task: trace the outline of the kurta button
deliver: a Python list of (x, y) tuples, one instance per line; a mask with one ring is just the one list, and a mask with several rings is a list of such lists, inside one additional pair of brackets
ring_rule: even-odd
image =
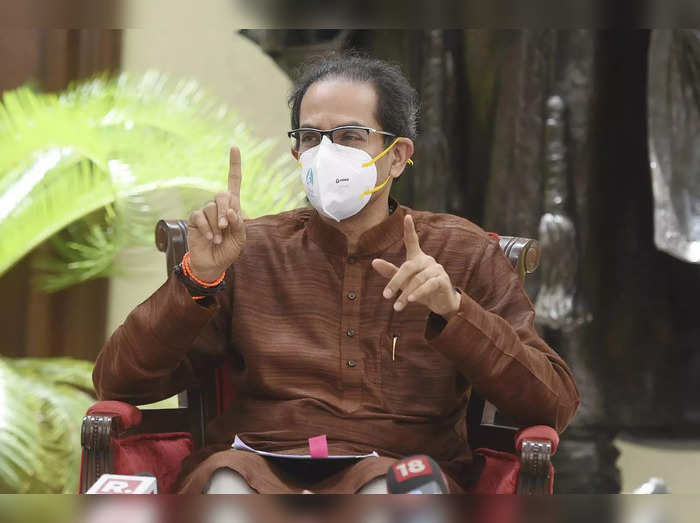
[(346, 364), (347, 364), (348, 367), (352, 368), (356, 366), (357, 364), (358, 363), (354, 360), (348, 360)]
[(356, 262), (356, 258), (352, 256), (348, 258), (347, 263), (350, 264), (354, 264)]
[(355, 334), (355, 330), (353, 328), (349, 328), (346, 332), (347, 336), (349, 337), (353, 337)]
[(356, 298), (357, 296), (355, 292), (351, 291), (349, 293), (348, 291), (347, 298), (351, 300), (357, 299)]

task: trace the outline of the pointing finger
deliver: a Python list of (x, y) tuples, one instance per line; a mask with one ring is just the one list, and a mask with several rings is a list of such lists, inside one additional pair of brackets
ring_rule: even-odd
[(241, 157), (239, 148), (233, 145), (230, 150), (230, 161), (228, 183), (228, 188), (229, 192), (238, 199), (240, 199), (241, 175)]
[(404, 241), (406, 248), (407, 258), (409, 259), (414, 257), (421, 253), (418, 237), (415, 228), (412, 216), (407, 214), (404, 219)]

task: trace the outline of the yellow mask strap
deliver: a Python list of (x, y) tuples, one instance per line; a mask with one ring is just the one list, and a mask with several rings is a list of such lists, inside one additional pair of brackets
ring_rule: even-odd
[(360, 196), (360, 198), (361, 198), (366, 195), (371, 194), (380, 190), (387, 184), (391, 177), (392, 176), (388, 175), (384, 182), (378, 186), (377, 186), (372, 189), (367, 190), (363, 192)]
[[(401, 137), (397, 137), (388, 147), (371, 160), (361, 165), (362, 167), (366, 167), (373, 164), (380, 159), (390, 151), (392, 147), (396, 144)], [(303, 169), (302, 163), (299, 158), (297, 158), (298, 167)], [(415, 164), (412, 159), (408, 159), (407, 162), (411, 166)], [(386, 182), (379, 187), (380, 189)]]
[[(387, 154), (400, 139), (402, 137), (397, 137), (390, 145), (375, 157), (371, 160), (363, 164), (362, 163), (362, 167), (366, 167), (373, 164)], [(378, 186), (365, 191), (360, 195), (360, 199), (361, 198), (366, 195), (374, 193), (380, 190), (387, 184), (391, 177), (392, 176), (388, 175), (384, 182)], [(415, 163), (410, 159), (406, 162), (410, 165), (412, 165)]]
[[(367, 162), (362, 164), (362, 167), (366, 167), (373, 164), (387, 154), (393, 147), (402, 137), (397, 137), (392, 143), (374, 158)], [(413, 162), (410, 158), (407, 162), (409, 165), (413, 165)]]

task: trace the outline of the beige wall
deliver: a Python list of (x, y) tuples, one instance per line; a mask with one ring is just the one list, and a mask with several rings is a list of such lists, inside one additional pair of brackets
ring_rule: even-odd
[(636, 438), (623, 434), (614, 441), (621, 454), (618, 460), (618, 465), (622, 473), (622, 493), (628, 493), (632, 492), (652, 477), (659, 477), (663, 478), (670, 492), (676, 494), (700, 494), (700, 486), (697, 479), (697, 472), (700, 468), (700, 440), (658, 439)]
[[(275, 153), (288, 154), (286, 134), (289, 118), (286, 97), (290, 87), (290, 80), (257, 46), (231, 29), (209, 28), (193, 23), (190, 28), (167, 27), (167, 23), (158, 28), (124, 30), (122, 65), (124, 71), (138, 73), (154, 68), (170, 75), (195, 79), (206, 89), (234, 108), (255, 134), (261, 138), (279, 138)], [(165, 279), (165, 256), (153, 249), (138, 249), (123, 253), (120, 265), (131, 268), (128, 275), (113, 277), (110, 281), (107, 326), (108, 337), (124, 319), (131, 309), (150, 295)], [(148, 9), (147, 2), (130, 2), (128, 17), (133, 26), (146, 25), (137, 22), (155, 15)], [(233, 7), (228, 2), (219, 5), (218, 21), (232, 20), (230, 27), (234, 27)], [(132, 271), (136, 259), (139, 269)], [(192, 11), (193, 18), (197, 16), (196, 10)]]

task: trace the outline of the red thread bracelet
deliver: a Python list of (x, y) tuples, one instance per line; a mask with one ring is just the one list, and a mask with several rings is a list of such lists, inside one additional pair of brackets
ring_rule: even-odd
[(221, 283), (224, 279), (226, 274), (226, 270), (213, 282), (205, 282), (197, 278), (192, 272), (190, 265), (190, 254), (188, 250), (183, 257), (182, 261), (182, 265), (183, 273), (189, 278), (199, 285), (206, 288), (215, 287)]

